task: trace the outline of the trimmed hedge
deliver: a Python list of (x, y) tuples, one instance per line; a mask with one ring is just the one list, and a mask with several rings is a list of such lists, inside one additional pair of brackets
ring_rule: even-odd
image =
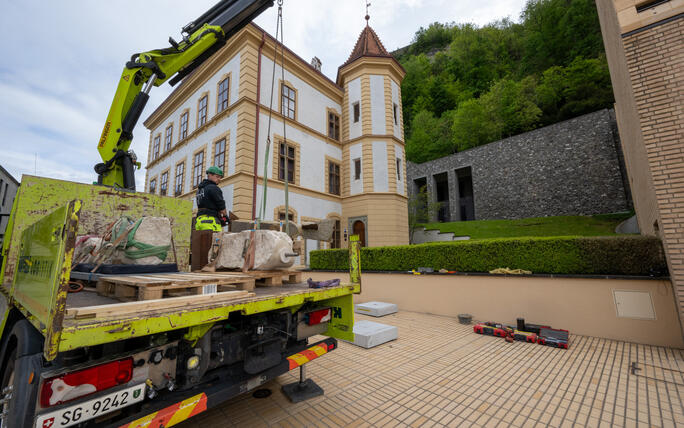
[[(361, 263), (363, 271), (408, 271), (420, 267), (432, 267), (435, 271), (442, 269), (464, 272), (484, 272), (503, 267), (529, 270), (535, 273), (562, 274), (652, 275), (659, 276), (667, 273), (667, 265), (661, 243), (657, 238), (640, 236), (619, 236), (615, 237), (547, 237), (492, 239), (486, 240), (430, 243), (417, 245), (361, 248)], [(348, 270), (348, 251), (344, 249), (329, 250), (318, 250), (310, 252), (310, 266), (312, 270)]]

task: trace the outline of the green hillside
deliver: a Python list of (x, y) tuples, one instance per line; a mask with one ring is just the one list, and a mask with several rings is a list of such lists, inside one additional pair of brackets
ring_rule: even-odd
[(614, 101), (594, 0), (529, 0), (521, 14), (519, 21), (502, 20), (480, 27), (471, 24), (435, 23), (416, 32), (413, 43), (395, 53), (407, 72), (402, 88), (407, 158), (414, 162), (423, 162), (611, 106)]

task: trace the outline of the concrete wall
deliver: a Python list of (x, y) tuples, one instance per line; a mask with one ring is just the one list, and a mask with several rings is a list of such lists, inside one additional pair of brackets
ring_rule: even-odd
[[(567, 329), (573, 334), (593, 336), (639, 343), (680, 348), (684, 348), (684, 342), (679, 326), (677, 311), (673, 298), (672, 284), (667, 280), (550, 278), (531, 277), (463, 276), (362, 273), (362, 293), (355, 297), (355, 303), (374, 301), (396, 303), (400, 310), (420, 312), (455, 317), (461, 313), (470, 313), (477, 321), (494, 321), (515, 324), (516, 317), (524, 317), (528, 322), (549, 324), (553, 327)], [(618, 317), (613, 292), (626, 290), (644, 292), (650, 295), (656, 319), (650, 320)], [(311, 272), (310, 276), (316, 280), (335, 278), (349, 279), (347, 273)]]
[(433, 176), (442, 173), (448, 174), (450, 217), (452, 221), (460, 221), (458, 185), (455, 169), (471, 167), (474, 202), (475, 219), (510, 219), (543, 216), (568, 215), (585, 215), (624, 211), (630, 208), (624, 187), (621, 168), (618, 156), (619, 138), (614, 132), (614, 116), (612, 110), (602, 110), (493, 143), (420, 164), (407, 163), (409, 194), (417, 192), (414, 180), (427, 177), (428, 194), (435, 197)]

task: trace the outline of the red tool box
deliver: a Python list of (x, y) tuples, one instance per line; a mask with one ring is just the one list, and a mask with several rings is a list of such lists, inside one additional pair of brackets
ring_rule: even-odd
[(486, 335), (494, 336), (504, 338), (508, 335), (508, 333), (503, 325), (499, 324), (489, 323), (477, 323), (473, 328), (475, 333)]
[(517, 341), (523, 341), (529, 343), (536, 343), (538, 339), (538, 337), (535, 333), (522, 331), (516, 329), (513, 333), (513, 338)]
[(537, 343), (543, 345), (565, 349), (568, 349), (569, 334), (568, 330), (545, 328), (541, 328), (539, 336), (537, 339)]

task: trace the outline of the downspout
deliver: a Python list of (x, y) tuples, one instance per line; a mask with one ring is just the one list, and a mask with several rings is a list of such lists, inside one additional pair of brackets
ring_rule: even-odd
[(258, 162), (259, 119), (260, 113), (260, 87), (261, 65), (262, 49), (265, 43), (265, 32), (262, 31), (262, 40), (259, 46), (258, 53), (257, 83), (256, 98), (256, 112), (255, 139), (254, 166), (253, 187), (252, 210), (252, 221), (256, 220), (256, 194), (257, 184)]

